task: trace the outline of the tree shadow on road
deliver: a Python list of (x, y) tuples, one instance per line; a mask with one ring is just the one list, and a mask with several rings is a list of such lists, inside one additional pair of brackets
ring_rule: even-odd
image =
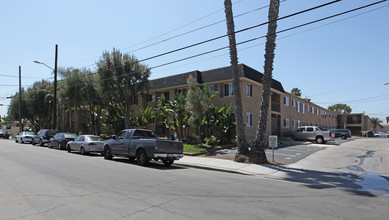
[(293, 182), (301, 183), (308, 187), (316, 189), (320, 189), (335, 188), (342, 189), (357, 195), (371, 197), (376, 197), (376, 195), (364, 189), (359, 185), (355, 183), (361, 181), (360, 177), (354, 174), (346, 173), (340, 173), (320, 171), (311, 170), (281, 166), (271, 165), (265, 165), (267, 167), (280, 172), (273, 173), (270, 178), (276, 179), (280, 179)]

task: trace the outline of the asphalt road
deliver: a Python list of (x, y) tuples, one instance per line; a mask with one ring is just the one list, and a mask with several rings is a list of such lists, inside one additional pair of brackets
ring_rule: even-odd
[(167, 167), (155, 162), (149, 167), (142, 167), (125, 159), (118, 159), (108, 161), (97, 155), (83, 156), (79, 154), (25, 144), (17, 144), (10, 140), (0, 140), (0, 219), (341, 219), (388, 219), (389, 196), (361, 193), (347, 189), (318, 187), (314, 184), (261, 178), (254, 176), (242, 175), (182, 167), (178, 166)]

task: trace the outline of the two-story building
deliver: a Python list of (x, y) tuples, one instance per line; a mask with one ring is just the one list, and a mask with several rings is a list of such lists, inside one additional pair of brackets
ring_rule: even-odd
[[(336, 115), (321, 107), (312, 103), (308, 100), (293, 95), (284, 91), (282, 84), (278, 81), (273, 79), (271, 87), (271, 104), (269, 108), (267, 132), (267, 135), (287, 136), (292, 130), (296, 130), (298, 126), (309, 125), (316, 125), (327, 129), (336, 128)], [(172, 98), (177, 94), (181, 92), (186, 94), (188, 87), (187, 80), (190, 74), (195, 79), (200, 86), (207, 84), (210, 86), (211, 92), (217, 92), (218, 96), (213, 99), (213, 103), (218, 106), (228, 105), (233, 105), (233, 88), (232, 81), (233, 77), (231, 68), (230, 66), (204, 71), (194, 71), (151, 80), (149, 90), (147, 94), (140, 94), (134, 98), (132, 110), (136, 111), (142, 107), (152, 107), (162, 94), (167, 98)], [(242, 98), (243, 116), (245, 120), (246, 130), (246, 136), (249, 141), (254, 139), (258, 125), (263, 86), (262, 81), (263, 74), (243, 64), (239, 64), (239, 68), (240, 86)], [(154, 130), (159, 134), (165, 134), (164, 127), (160, 126), (157, 120), (151, 120), (148, 128)]]

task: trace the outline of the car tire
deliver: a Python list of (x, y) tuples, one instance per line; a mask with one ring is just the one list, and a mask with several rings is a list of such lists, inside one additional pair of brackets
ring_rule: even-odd
[(62, 150), (62, 146), (61, 142), (58, 142), (58, 149), (61, 150)]
[(316, 140), (317, 143), (320, 144), (324, 144), (325, 142), (323, 138), (324, 137), (317, 137)]
[(169, 166), (173, 164), (174, 162), (174, 160), (163, 160), (163, 162), (165, 166)]
[(80, 151), (81, 156), (82, 155), (86, 155), (86, 152), (83, 146), (82, 148), (81, 146)]
[(71, 151), (70, 145), (68, 143), (66, 147), (68, 153), (72, 152)]
[(107, 146), (105, 146), (104, 149), (104, 159), (108, 160), (112, 160), (113, 157), (111, 153), (110, 148)]
[(16, 136), (15, 138), (15, 143), (18, 143)]
[(22, 137), (21, 139), (21, 143), (24, 144), (24, 141)]
[(142, 149), (139, 149), (137, 152), (136, 156), (137, 160), (137, 164), (143, 166), (147, 166), (149, 163), (149, 159), (146, 152)]
[(52, 146), (51, 142), (48, 142), (48, 148), (52, 148)]
[(34, 138), (31, 142), (32, 145), (35, 145)]
[(342, 134), (341, 139), (346, 140), (347, 138), (344, 134), (343, 136)]
[(40, 138), (39, 142), (39, 146), (44, 146), (44, 144), (42, 140)]

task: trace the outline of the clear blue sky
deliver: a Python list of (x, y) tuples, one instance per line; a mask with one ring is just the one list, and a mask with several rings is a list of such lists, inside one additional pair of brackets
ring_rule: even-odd
[[(91, 0), (34, 0), (2, 1), (0, 17), (1, 30), (0, 41), (0, 104), (0, 114), (5, 116), (9, 102), (5, 97), (13, 95), (18, 91), (18, 65), (22, 66), (22, 85), (26, 87), (42, 79), (53, 77), (52, 71), (45, 66), (33, 63), (35, 59), (54, 67), (55, 44), (59, 44), (59, 57), (58, 62), (60, 67), (87, 67), (95, 70), (94, 65), (104, 51), (111, 51), (114, 47), (125, 53), (132, 53), (140, 60), (174, 49), (222, 35), (226, 33), (225, 22), (136, 51), (139, 48), (225, 19), (224, 0), (201, 0), (195, 1), (173, 0), (117, 0), (113, 1)], [(295, 87), (301, 89), (303, 96), (326, 108), (331, 104), (344, 103), (352, 107), (354, 113), (364, 112), (371, 117), (378, 117), (385, 122), (385, 117), (389, 115), (389, 85), (385, 86), (389, 79), (389, 3), (385, 2), (375, 6), (278, 35), (273, 77), (281, 82), (285, 90), (289, 91)], [(152, 69), (152, 79), (195, 70), (205, 70), (222, 67), (229, 65), (228, 49), (163, 67)], [(344, 0), (333, 5), (279, 21), (278, 31), (374, 2), (366, 0)], [(263, 73), (264, 55), (264, 38), (238, 47), (239, 61)], [(225, 38), (190, 49), (144, 62), (151, 67), (228, 45), (228, 40)], [(281, 1), (280, 17), (331, 1), (293, 0)], [(266, 22), (268, 9), (264, 8), (235, 18), (236, 30)], [(233, 0), (234, 16), (268, 5), (269, 0)], [(267, 30), (267, 25), (237, 34), (238, 42), (265, 35)]]

